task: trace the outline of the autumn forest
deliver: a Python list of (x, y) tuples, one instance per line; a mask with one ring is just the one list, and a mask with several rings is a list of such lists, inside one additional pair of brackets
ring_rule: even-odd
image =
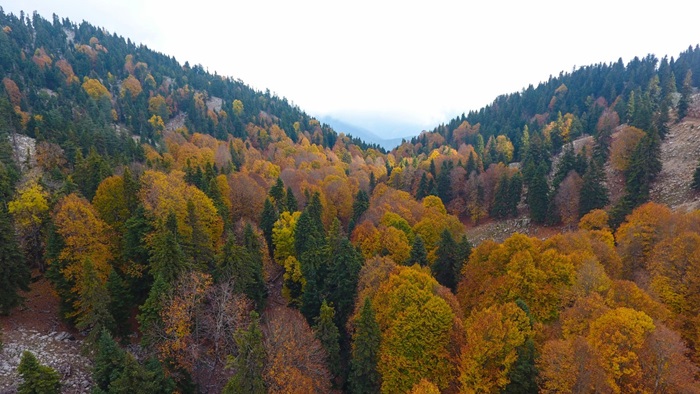
[[(495, 99), (493, 103), (425, 131), (390, 151), (338, 132), (276, 94), (254, 90), (240, 80), (211, 73), (94, 26), (52, 16), (6, 14), (0, 8), (0, 286), (1, 339), (6, 351), (42, 282), (57, 305), (53, 314), (78, 342), (88, 375), (81, 389), (67, 385), (70, 372), (24, 348), (13, 370), (0, 374), (0, 391), (27, 393), (495, 393), (700, 393), (700, 211), (675, 209), (651, 197), (663, 167), (661, 147), (677, 127), (700, 118), (700, 46), (691, 47), (674, 58), (647, 56), (630, 61), (586, 66)], [(520, 223), (518, 229), (476, 239), (475, 231), (498, 223)], [(700, 189), (700, 167), (686, 184), (690, 191)]]

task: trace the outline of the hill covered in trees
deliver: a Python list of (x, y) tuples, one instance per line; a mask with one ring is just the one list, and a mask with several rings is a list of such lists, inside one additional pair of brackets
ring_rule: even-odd
[[(339, 392), (581, 392), (698, 392), (700, 265), (698, 261), (700, 216), (646, 202), (661, 166), (659, 151), (671, 125), (697, 113), (693, 94), (700, 76), (700, 47), (690, 48), (676, 59), (636, 58), (632, 62), (584, 67), (518, 93), (500, 96), (493, 104), (424, 133), (389, 152), (336, 132), (280, 97), (251, 89), (241, 81), (208, 73), (84, 22), (0, 13), (0, 68), (3, 76), (0, 109), (0, 310), (11, 319), (30, 286), (30, 276), (49, 278), (61, 304), (60, 317), (76, 328), (92, 361), (92, 386), (95, 392)], [(469, 227), (513, 217), (526, 218), (535, 226), (553, 226), (562, 232), (544, 240), (518, 233), (499, 243), (489, 239), (475, 246), (465, 235)], [(28, 353), (22, 356), (15, 385), (56, 388), (60, 376)], [(608, 193), (616, 185), (624, 193)]]

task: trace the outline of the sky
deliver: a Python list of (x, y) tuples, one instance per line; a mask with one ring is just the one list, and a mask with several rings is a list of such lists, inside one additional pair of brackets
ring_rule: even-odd
[(637, 55), (676, 56), (685, 49), (700, 43), (697, 19), (700, 3), (674, 0), (660, 2), (584, 1), (421, 1), (235, 0), (225, 1), (201, 0), (183, 3), (188, 6), (174, 6), (175, 2), (134, 0), (5, 0), (0, 4), (6, 13), (37, 12), (49, 21), (54, 14), (78, 23), (83, 20), (175, 58), (181, 63), (200, 64), (209, 71), (239, 79), (258, 90), (268, 90), (286, 98), (314, 117), (330, 116), (372, 131), (386, 138), (414, 135), (424, 129), (430, 129), (462, 113), (478, 109), (492, 102), (498, 95), (516, 92), (574, 68), (591, 64), (615, 62), (620, 57), (626, 63)]

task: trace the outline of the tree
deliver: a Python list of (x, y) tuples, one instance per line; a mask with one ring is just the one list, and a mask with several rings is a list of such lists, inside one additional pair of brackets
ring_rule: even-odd
[(24, 351), (22, 355), (18, 369), (18, 373), (22, 379), (22, 383), (18, 387), (18, 394), (56, 394), (60, 393), (61, 388), (60, 381), (60, 376), (53, 368), (40, 364), (34, 355), (28, 351)]
[(343, 385), (338, 382), (342, 381), (342, 370), (340, 362), (340, 350), (339, 343), (340, 335), (337, 327), (334, 321), (335, 317), (335, 311), (332, 305), (329, 305), (325, 299), (321, 305), (319, 316), (315, 318), (314, 332), (316, 337), (320, 342), (326, 351), (327, 357), (327, 365), (330, 372), (335, 376), (338, 387)]
[(172, 282), (177, 279), (180, 274), (188, 269), (189, 266), (186, 255), (181, 245), (177, 228), (177, 220), (174, 212), (170, 212), (164, 224), (160, 225), (153, 235), (149, 247), (149, 262), (151, 274), (155, 277), (161, 276), (166, 282)]
[(353, 211), (349, 226), (348, 227), (348, 232), (350, 233), (354, 230), (355, 225), (359, 223), (359, 220), (362, 215), (369, 207), (369, 197), (364, 190), (359, 190), (355, 196), (353, 204)]
[(579, 199), (579, 217), (583, 216), (594, 209), (600, 209), (606, 206), (609, 202), (608, 195), (608, 191), (605, 185), (605, 174), (602, 168), (596, 160), (591, 160), (587, 169), (583, 176), (582, 181)]
[(81, 290), (78, 293), (79, 298), (74, 304), (75, 312), (71, 315), (76, 318), (76, 328), (89, 331), (88, 342), (95, 342), (104, 327), (112, 329), (114, 325), (113, 316), (109, 312), (110, 295), (107, 289), (106, 282), (100, 279), (96, 270), (91, 260), (87, 257), (83, 263), (82, 274), (78, 280), (76, 287)]
[(425, 245), (421, 236), (420, 235), (416, 235), (413, 243), (409, 259), (407, 263), (408, 265), (417, 264), (421, 266), (427, 266), (429, 262)]
[(680, 100), (678, 104), (678, 115), (677, 119), (680, 121), (687, 116), (689, 107), (691, 103), (692, 85), (692, 72), (689, 68), (684, 78), (683, 83), (681, 90), (681, 96)]
[(549, 204), (549, 186), (546, 179), (547, 171), (546, 163), (540, 163), (528, 185), (528, 194), (527, 198), (530, 211), (530, 216), (533, 222), (540, 224), (545, 222), (547, 218), (547, 212)]
[(465, 346), (462, 350), (462, 359), (460, 365), (460, 382), (465, 392), (496, 392), (504, 389), (510, 381), (509, 375), (518, 357), (517, 349), (526, 343), (527, 339), (532, 337), (533, 333), (530, 327), (530, 322), (525, 312), (514, 303), (508, 303), (501, 305), (495, 305), (479, 311), (474, 310), (466, 323), (466, 341)]
[(451, 234), (448, 230), (443, 230), (440, 237), (440, 241), (436, 250), (436, 259), (431, 268), (434, 277), (440, 284), (449, 288), (454, 292), (459, 281), (459, 276), (461, 272), (462, 261), (459, 258), (458, 252), (459, 250), (458, 246)]
[(37, 182), (33, 181), (27, 184), (18, 191), (16, 199), (9, 202), (7, 206), (9, 213), (13, 215), (15, 224), (19, 233), (22, 246), (30, 264), (43, 270), (44, 268), (43, 253), (44, 247), (42, 233), (42, 228), (46, 221), (49, 208), (47, 194)]
[(263, 394), (267, 392), (265, 386), (263, 374), (265, 361), (265, 350), (263, 344), (263, 336), (260, 327), (258, 314), (253, 310), (250, 315), (250, 322), (248, 326), (245, 330), (239, 329), (234, 335), (238, 349), (238, 353), (236, 357), (230, 357), (228, 367), (234, 369), (234, 374), (229, 380), (225, 387), (223, 392), (227, 394), (249, 393), (254, 394)]
[(272, 202), (270, 198), (266, 198), (265, 201), (260, 219), (260, 228), (262, 229), (266, 242), (268, 246), (268, 252), (271, 256), (274, 254), (273, 229), (275, 224), (279, 218), (279, 211), (275, 207)]
[(15, 236), (15, 232), (12, 226), (11, 219), (5, 208), (4, 204), (0, 201), (0, 313), (5, 315), (9, 314), (12, 309), (22, 303), (23, 297), (17, 292), (22, 291), (29, 291), (30, 274), (29, 269), (24, 260), (24, 257), (20, 250)]
[(359, 394), (369, 394), (378, 393), (381, 385), (381, 378), (377, 370), (377, 364), (379, 360), (380, 338), (381, 334), (380, 329), (376, 321), (374, 310), (370, 298), (366, 297), (358, 318), (354, 323), (355, 331), (352, 338), (352, 357), (350, 363), (349, 385), (352, 393)]
[(290, 186), (289, 188), (288, 186), (286, 194), (287, 200), (285, 206), (288, 211), (292, 213), (298, 211), (298, 203), (294, 194)]
[(554, 202), (557, 208), (559, 216), (564, 224), (570, 228), (577, 224), (579, 218), (580, 206), (580, 196), (582, 188), (582, 180), (576, 171), (572, 170), (561, 182), (554, 198)]

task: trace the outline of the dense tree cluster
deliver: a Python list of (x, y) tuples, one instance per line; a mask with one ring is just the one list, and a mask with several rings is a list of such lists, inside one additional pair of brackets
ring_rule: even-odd
[[(30, 284), (30, 271), (50, 279), (60, 299), (62, 317), (85, 333), (94, 363), (94, 392), (329, 392), (333, 390), (356, 393), (513, 392), (673, 392), (698, 390), (700, 287), (700, 215), (678, 213), (647, 201), (653, 180), (660, 170), (659, 149), (669, 122), (687, 117), (700, 73), (700, 48), (690, 48), (675, 60), (647, 58), (581, 68), (515, 94), (498, 97), (493, 104), (424, 133), (389, 153), (334, 131), (270, 92), (256, 92), (237, 80), (213, 75), (93, 26), (0, 12), (0, 70), (3, 74), (0, 115), (0, 313), (12, 313)], [(473, 246), (465, 235), (467, 225), (527, 215), (535, 225), (562, 225), (563, 233), (543, 240), (516, 233), (500, 244), (489, 239)], [(24, 387), (58, 391), (57, 374), (26, 354), (21, 363)], [(606, 167), (625, 180), (623, 196), (612, 202), (606, 186)], [(34, 138), (30, 153), (18, 152), (14, 145), (18, 135)], [(121, 346), (135, 336), (143, 349), (137, 356)]]

